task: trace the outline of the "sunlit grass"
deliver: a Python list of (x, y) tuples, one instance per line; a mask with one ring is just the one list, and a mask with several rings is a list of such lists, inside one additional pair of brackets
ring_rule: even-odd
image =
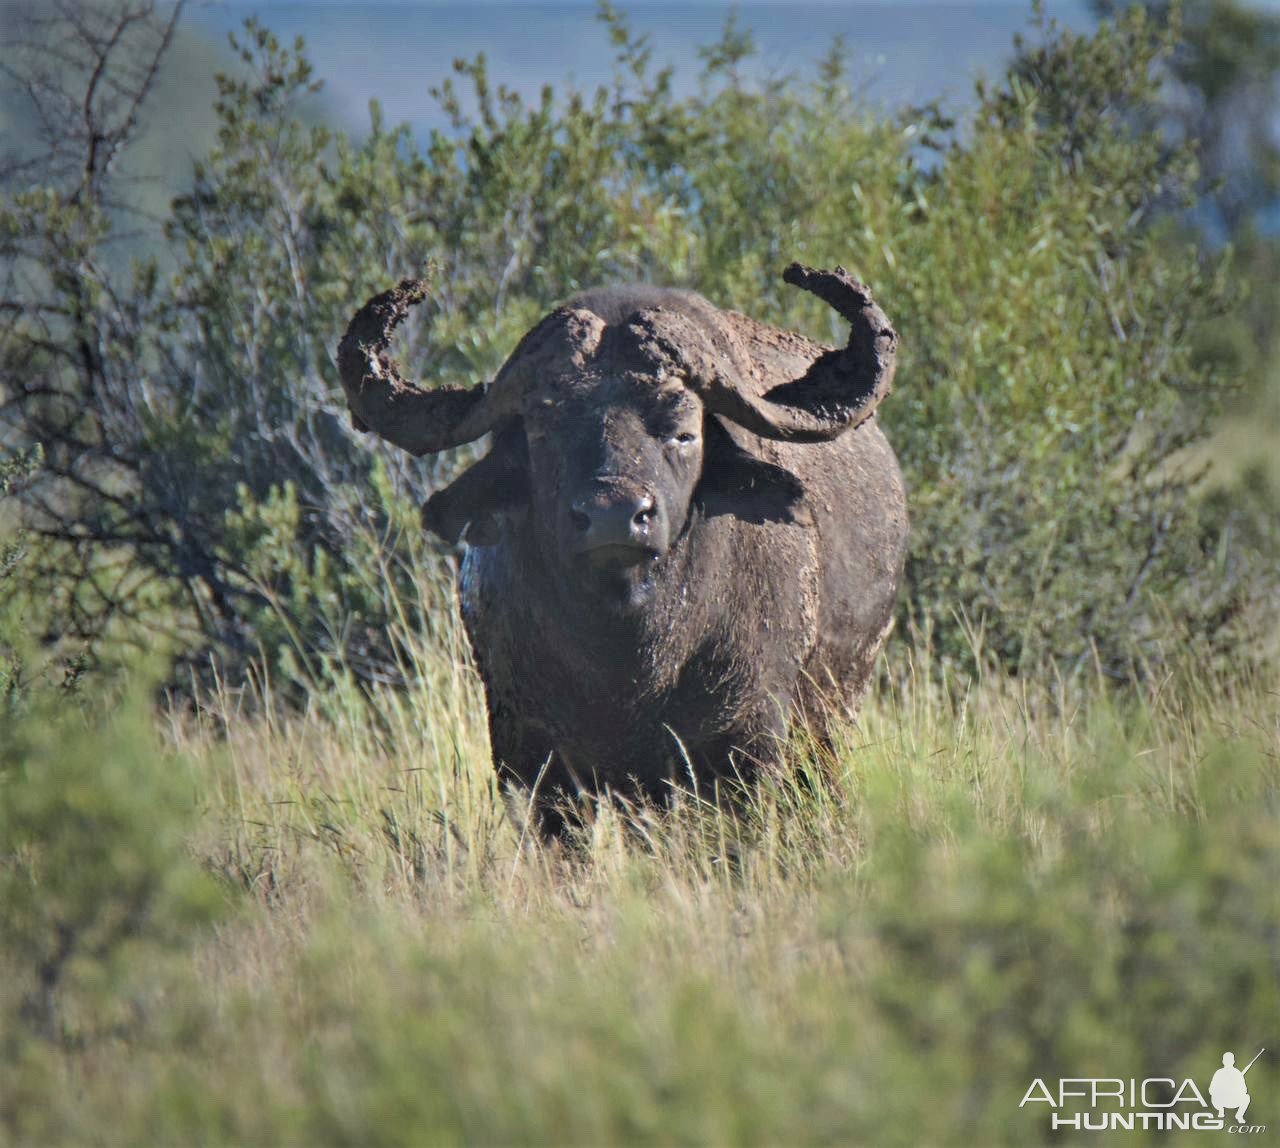
[[(106, 754), (136, 753), (142, 772), (175, 771), (192, 786), (187, 852), (222, 891), (218, 924), (191, 928), (176, 949), (141, 945), (161, 920), (141, 926), (126, 966), (87, 954), (63, 976), (57, 1035), (39, 1034), (18, 1018), (34, 970), (10, 943), (6, 1043), (16, 1068), (0, 1086), (0, 1125), (20, 1141), (414, 1142), (1022, 1143), (1045, 1138), (1044, 1117), (1017, 1107), (1033, 1076), (1209, 1075), (1225, 1047), (1267, 1041), (1266, 1022), (1280, 1014), (1280, 707), (1274, 678), (1182, 676), (1121, 696), (1097, 680), (1021, 682), (999, 674), (959, 684), (899, 645), (858, 722), (840, 729), (833, 754), (795, 743), (792, 768), (725, 806), (682, 792), (669, 810), (602, 808), (568, 847), (543, 845), (498, 789), (488, 763), (480, 689), (453, 623), (442, 619), (429, 643), (401, 634), (411, 688), (362, 691), (341, 674), (302, 711), (277, 704), (269, 681), (215, 688), (199, 707), (165, 713), (157, 739), (107, 740)], [(1274, 1094), (1275, 1067), (1260, 1061), (1249, 1079), (1258, 1096)]]

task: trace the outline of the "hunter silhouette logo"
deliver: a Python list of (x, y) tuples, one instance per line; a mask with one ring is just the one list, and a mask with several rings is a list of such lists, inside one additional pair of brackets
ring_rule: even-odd
[(1206, 1098), (1194, 1080), (1155, 1076), (1141, 1079), (1101, 1078), (1059, 1078), (1053, 1088), (1042, 1078), (1036, 1078), (1026, 1091), (1018, 1108), (1036, 1104), (1047, 1104), (1050, 1127), (1054, 1130), (1069, 1128), (1079, 1131), (1223, 1131), (1234, 1134), (1265, 1133), (1266, 1125), (1245, 1125), (1245, 1114), (1251, 1102), (1246, 1076), (1266, 1049), (1262, 1047), (1242, 1070), (1235, 1066), (1235, 1054), (1229, 1051), (1222, 1054), (1222, 1065), (1213, 1075)]
[(1229, 1051), (1223, 1054), (1222, 1067), (1215, 1072), (1209, 1088), (1211, 1102), (1220, 1117), (1224, 1118), (1224, 1110), (1234, 1109), (1236, 1121), (1243, 1125), (1245, 1113), (1250, 1102), (1245, 1076), (1266, 1048), (1260, 1050), (1243, 1070), (1235, 1069), (1235, 1055)]

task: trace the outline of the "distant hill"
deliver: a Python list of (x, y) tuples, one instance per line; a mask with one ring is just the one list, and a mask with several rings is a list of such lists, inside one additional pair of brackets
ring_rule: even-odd
[[(127, 175), (137, 180), (139, 202), (151, 212), (162, 208), (188, 180), (192, 162), (215, 142), (214, 72), (233, 63), (225, 38), (254, 13), (287, 41), (301, 34), (326, 90), (323, 105), (342, 126), (358, 134), (368, 126), (368, 99), (379, 98), (390, 122), (408, 121), (420, 137), (446, 123), (427, 90), (452, 73), (452, 60), (486, 53), (494, 78), (533, 98), (542, 85), (593, 87), (609, 80), (612, 53), (594, 3), (572, 0), (515, 3), (293, 2), (242, 0), (211, 0), (189, 6), (157, 91), (146, 111), (144, 136), (127, 161)], [(692, 91), (700, 68), (697, 47), (716, 41), (732, 8), (755, 37), (760, 53), (745, 71), (752, 77), (811, 69), (838, 35), (846, 37), (852, 78), (870, 102), (890, 106), (944, 97), (954, 104), (965, 104), (977, 73), (997, 71), (1008, 54), (1015, 34), (1028, 29), (1030, 4), (965, 2), (750, 3), (733, 5), (715, 0), (698, 4), (621, 3), (637, 31), (650, 36), (656, 65), (675, 64), (677, 91)], [(0, 154), (24, 153), (35, 139), (29, 104), (12, 86), (0, 80)], [(1051, 16), (1071, 26), (1087, 27), (1091, 21), (1085, 0), (1060, 0), (1047, 6)], [(13, 39), (16, 6), (0, 2), (0, 53)]]
[[(408, 121), (419, 135), (446, 124), (427, 91), (450, 73), (453, 58), (487, 54), (493, 78), (532, 98), (544, 83), (593, 87), (610, 79), (611, 49), (594, 4), (585, 0), (542, 0), (520, 3), (302, 3), (219, 0), (190, 9), (189, 27), (219, 40), (252, 12), (283, 37), (305, 36), (311, 57), (343, 126), (359, 131), (367, 125), (367, 100), (378, 97), (390, 122)], [(891, 106), (943, 97), (965, 104), (978, 71), (997, 72), (1009, 54), (1015, 33), (1029, 30), (1030, 2), (969, 2), (732, 3), (708, 0), (701, 3), (618, 3), (636, 30), (651, 37), (655, 65), (675, 64), (677, 92), (693, 91), (700, 66), (696, 48), (716, 41), (731, 10), (737, 10), (740, 25), (752, 31), (761, 52), (746, 70), (752, 76), (810, 70), (839, 34), (847, 39), (852, 77), (870, 101)], [(1093, 22), (1085, 0), (1050, 0), (1048, 14), (1068, 26), (1087, 29)]]

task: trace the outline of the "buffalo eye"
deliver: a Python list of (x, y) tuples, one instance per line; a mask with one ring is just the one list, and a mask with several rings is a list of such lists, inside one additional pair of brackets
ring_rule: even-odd
[(679, 445), (688, 445), (696, 441), (697, 435), (692, 432), (684, 431), (671, 436), (669, 442)]

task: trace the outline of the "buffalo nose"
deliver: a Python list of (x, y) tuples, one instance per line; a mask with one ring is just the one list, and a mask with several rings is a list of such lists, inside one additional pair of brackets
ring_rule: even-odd
[(608, 545), (643, 546), (648, 538), (650, 526), (656, 512), (655, 499), (648, 493), (622, 494), (612, 492), (586, 495), (575, 500), (570, 508), (570, 520), (577, 535), (579, 549), (590, 549)]

